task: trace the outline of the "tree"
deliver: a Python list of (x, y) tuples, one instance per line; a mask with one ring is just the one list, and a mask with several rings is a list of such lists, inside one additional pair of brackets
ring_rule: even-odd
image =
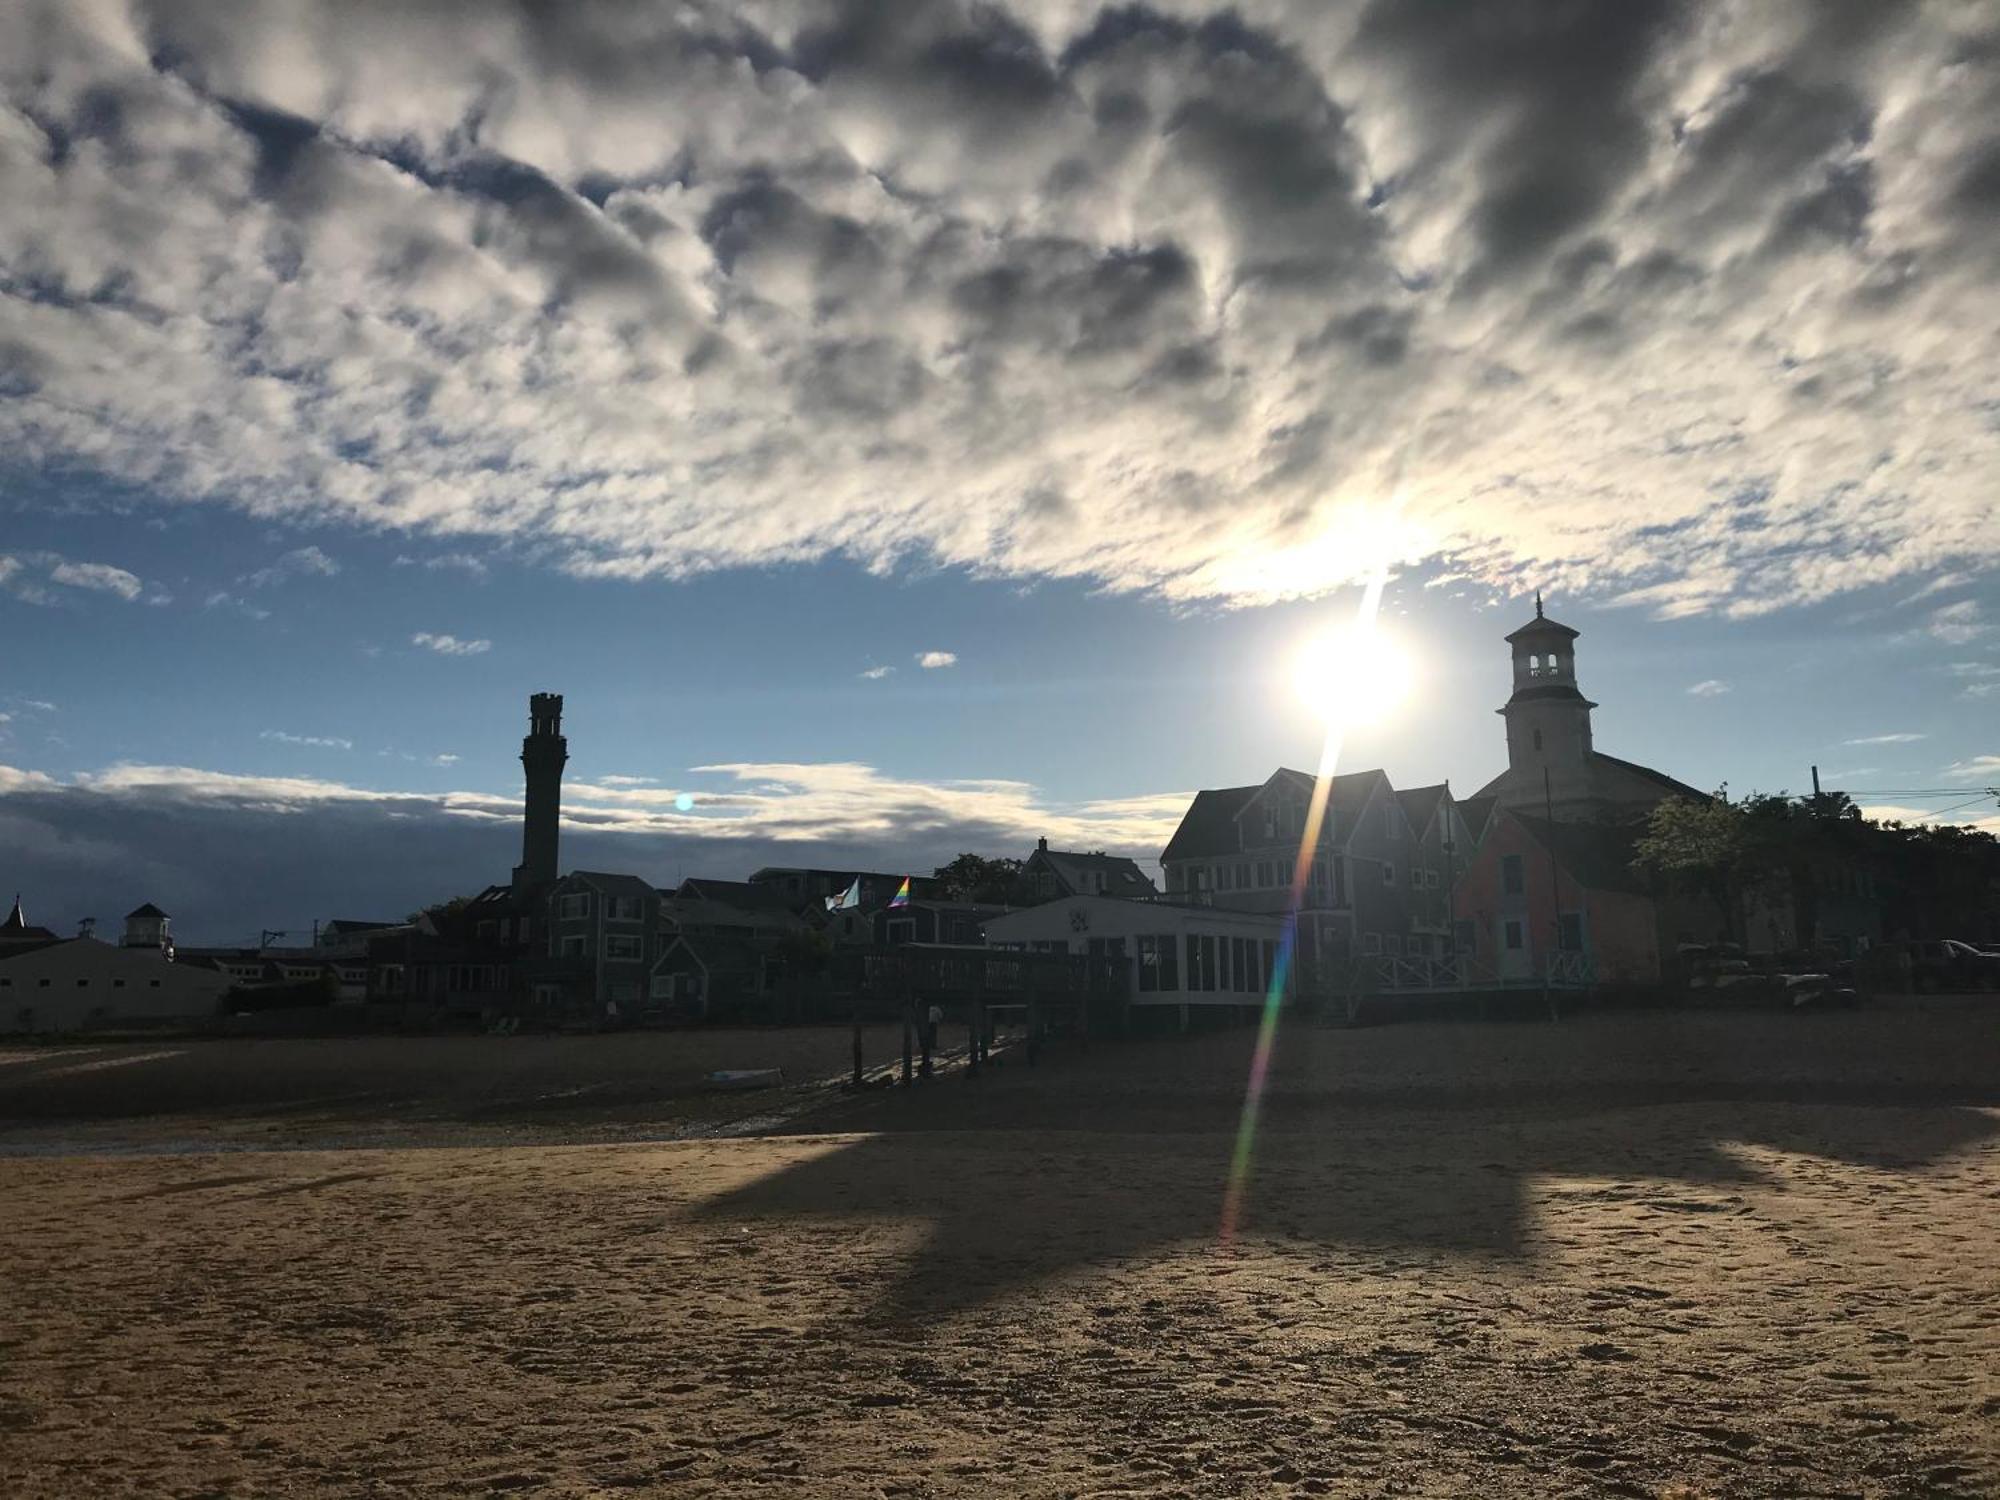
[(405, 918), (406, 922), (413, 925), (428, 917), (434, 927), (442, 930), (443, 925), (469, 905), (474, 898), (460, 895), (444, 901), (430, 904), (411, 913)]
[(1017, 859), (984, 857), (970, 853), (962, 853), (949, 863), (934, 870), (934, 878), (940, 882), (948, 898), (961, 901), (974, 901), (992, 904), (1023, 904), (1023, 862)]
[(1634, 863), (1713, 901), (1730, 939), (1738, 938), (1740, 899), (1752, 860), (1752, 842), (1743, 811), (1729, 804), (1720, 791), (1713, 799), (1671, 798), (1655, 807), (1634, 849)]

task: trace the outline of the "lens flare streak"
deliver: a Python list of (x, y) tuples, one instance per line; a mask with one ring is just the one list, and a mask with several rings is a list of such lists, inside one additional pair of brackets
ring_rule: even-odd
[[(1284, 925), (1262, 1012), (1224, 1194), (1218, 1240), (1225, 1246), (1233, 1242), (1239, 1230), (1250, 1173), (1257, 1125), (1286, 986), (1296, 954), (1298, 921), (1318, 844), (1343, 743), (1343, 724), (1335, 718), (1329, 722), (1295, 864)], [(1378, 569), (1365, 588), (1352, 632), (1356, 640), (1372, 636), (1386, 582), (1386, 566)]]

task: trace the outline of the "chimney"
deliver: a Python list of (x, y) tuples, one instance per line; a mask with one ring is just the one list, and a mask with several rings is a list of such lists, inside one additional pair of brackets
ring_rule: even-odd
[(1037, 847), (1038, 852), (1047, 853), (1049, 846), (1045, 836), (1038, 838)]
[(561, 780), (567, 757), (566, 740), (560, 731), (563, 700), (560, 694), (538, 693), (530, 697), (530, 733), (524, 738), (521, 757), (525, 773), (525, 807), (522, 863), (514, 869), (513, 884), (517, 892), (551, 885), (557, 879)]

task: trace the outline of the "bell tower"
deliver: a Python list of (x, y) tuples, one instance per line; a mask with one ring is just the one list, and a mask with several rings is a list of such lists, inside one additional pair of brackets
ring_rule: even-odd
[(1498, 712), (1505, 718), (1510, 774), (1539, 786), (1545, 769), (1562, 782), (1564, 773), (1584, 770), (1593, 751), (1591, 712), (1597, 705), (1583, 696), (1576, 684), (1574, 644), (1580, 633), (1547, 617), (1538, 591), (1534, 619), (1505, 637), (1512, 651), (1513, 691), (1507, 703)]
[(524, 766), (526, 790), (522, 862), (513, 871), (513, 886), (517, 892), (552, 885), (557, 880), (561, 781), (567, 758), (566, 740), (561, 731), (563, 700), (560, 694), (538, 693), (530, 697), (530, 731), (523, 741), (521, 759)]

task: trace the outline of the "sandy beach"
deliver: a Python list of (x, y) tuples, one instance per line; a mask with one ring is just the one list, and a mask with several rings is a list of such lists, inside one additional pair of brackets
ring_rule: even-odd
[[(1252, 1038), (1246, 1033), (1054, 1049), (1031, 1071), (1017, 1055), (983, 1077), (854, 1097), (799, 1093), (790, 1120), (707, 1116), (650, 1052), (683, 1038), (438, 1039), (430, 1085), (393, 1040), (314, 1044), (25, 1050), (0, 1063), (1, 1489), (11, 1495), (1266, 1495), (1994, 1496), (2000, 1480), (2000, 1025), (1971, 1009), (1813, 1016), (1643, 1013), (1547, 1023), (1283, 1030), (1253, 1146), (1241, 1224), (1221, 1222)], [(204, 1137), (188, 1079), (255, 1075)]]

